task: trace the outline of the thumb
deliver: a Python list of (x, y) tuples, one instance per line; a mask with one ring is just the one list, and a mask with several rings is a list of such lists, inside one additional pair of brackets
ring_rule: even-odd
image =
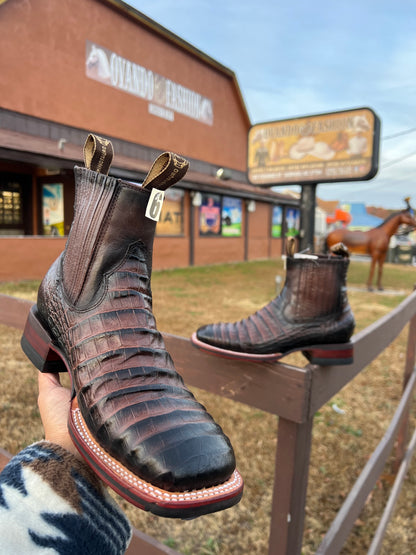
[(38, 378), (39, 394), (45, 395), (52, 390), (57, 387), (62, 387), (60, 382), (60, 378), (58, 373), (46, 373), (38, 372)]

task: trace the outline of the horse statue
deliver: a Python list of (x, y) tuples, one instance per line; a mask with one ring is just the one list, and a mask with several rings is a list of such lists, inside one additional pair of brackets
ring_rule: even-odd
[(407, 205), (406, 209), (394, 213), (389, 216), (378, 226), (367, 231), (352, 231), (346, 228), (340, 228), (330, 232), (326, 238), (326, 245), (328, 249), (335, 244), (341, 242), (347, 246), (351, 252), (359, 254), (367, 254), (371, 256), (371, 262), (369, 276), (367, 282), (368, 291), (373, 291), (372, 283), (376, 264), (378, 264), (378, 269), (377, 286), (378, 290), (383, 290), (382, 283), (382, 272), (390, 240), (401, 225), (409, 226), (405, 232), (405, 234), (416, 228), (416, 220), (408, 198), (405, 201)]

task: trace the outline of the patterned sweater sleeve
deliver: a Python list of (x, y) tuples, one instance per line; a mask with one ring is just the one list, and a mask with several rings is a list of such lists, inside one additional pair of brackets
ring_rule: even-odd
[(131, 527), (125, 516), (108, 494), (100, 481), (88, 466), (76, 457), (59, 446), (46, 441), (41, 441), (26, 448), (12, 459), (0, 475), (0, 542), (2, 554), (47, 553), (94, 555), (116, 555), (125, 553), (131, 538)]

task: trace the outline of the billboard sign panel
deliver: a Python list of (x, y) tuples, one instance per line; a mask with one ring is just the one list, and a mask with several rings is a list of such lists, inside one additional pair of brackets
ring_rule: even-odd
[(258, 124), (251, 127), (248, 137), (248, 180), (255, 185), (266, 186), (311, 183), (324, 183), (342, 181), (368, 180), (376, 175), (378, 167), (380, 120), (371, 108), (359, 108), (351, 110)]

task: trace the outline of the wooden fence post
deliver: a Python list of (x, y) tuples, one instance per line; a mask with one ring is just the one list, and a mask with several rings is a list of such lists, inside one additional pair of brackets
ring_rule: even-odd
[(313, 418), (309, 419), (304, 423), (300, 424), (279, 417), (277, 451), (275, 469), (275, 474), (269, 547), (269, 555), (297, 555), (301, 553), (303, 532), (311, 446)]
[[(403, 383), (403, 391), (405, 389), (410, 377), (414, 370), (416, 357), (416, 315), (411, 318), (409, 323), (407, 344)], [(394, 473), (397, 473), (405, 455), (406, 447), (409, 431), (409, 425), (410, 405), (404, 415), (403, 420), (398, 433), (397, 439), (395, 461), (393, 467)], [(413, 289), (416, 290), (416, 285)]]

